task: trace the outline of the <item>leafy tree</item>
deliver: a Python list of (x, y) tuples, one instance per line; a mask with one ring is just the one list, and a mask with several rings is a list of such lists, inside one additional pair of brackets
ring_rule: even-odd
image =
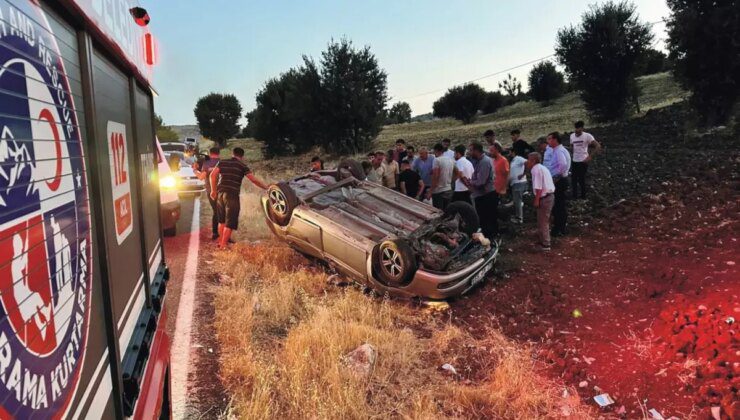
[(210, 93), (198, 100), (194, 109), (194, 113), (200, 130), (203, 135), (223, 147), (228, 139), (232, 138), (239, 132), (240, 128), (238, 121), (242, 113), (242, 108), (237, 98), (231, 94)]
[(411, 113), (412, 113), (410, 105), (406, 102), (397, 102), (387, 111), (387, 115), (386, 124), (397, 124), (409, 122), (411, 121)]
[(653, 48), (648, 48), (638, 60), (636, 64), (635, 74), (639, 76), (653, 74), (663, 72), (668, 69), (668, 59), (665, 53), (662, 52)]
[(478, 111), (483, 107), (486, 96), (486, 91), (478, 85), (473, 83), (469, 83), (464, 85), (452, 87), (439, 99), (433, 105), (433, 113), (435, 117), (451, 117), (462, 121), (465, 123), (471, 123)]
[(168, 142), (177, 141), (179, 137), (177, 133), (170, 127), (165, 125), (161, 116), (155, 113), (155, 128), (157, 137), (160, 142)]
[(507, 79), (505, 79), (501, 82), (499, 82), (499, 88), (504, 90), (507, 95), (513, 97), (519, 97), (522, 93), (522, 87), (521, 83), (516, 78), (511, 76), (511, 74), (507, 74)]
[(379, 66), (376, 58), (367, 46), (361, 49), (355, 49), (349, 40), (343, 39), (338, 42), (331, 41), (326, 51), (322, 53), (320, 74), (321, 78), (321, 105), (322, 115), (326, 117), (323, 129), (323, 146), (327, 149), (340, 154), (352, 154), (367, 150), (381, 129), (385, 119), (385, 107), (387, 99), (387, 75)]
[(623, 117), (627, 112), (629, 101), (637, 105), (638, 90), (634, 77), (636, 62), (650, 44), (653, 38), (649, 25), (640, 21), (634, 5), (625, 1), (618, 3), (610, 1), (602, 4), (591, 6), (589, 10), (583, 14), (580, 26), (560, 29), (557, 35), (556, 54), (560, 63), (564, 65), (569, 78), (581, 92), (581, 97), (592, 118), (599, 121), (611, 120)]
[(490, 114), (495, 112), (504, 105), (505, 101), (503, 94), (499, 91), (493, 91), (489, 92), (486, 92), (481, 110), (485, 114)]
[(729, 119), (740, 95), (740, 24), (737, 1), (731, 0), (704, 1), (668, 0), (668, 5), (672, 13), (667, 22), (669, 57), (675, 62), (675, 73), (682, 84), (693, 92), (689, 102), (700, 113), (701, 123), (711, 126), (724, 123)]
[(544, 61), (534, 66), (529, 74), (528, 81), (530, 89), (529, 94), (533, 99), (539, 102), (543, 102), (546, 104), (563, 95), (565, 88), (565, 83), (563, 74), (558, 71), (552, 62), (548, 61)]
[(246, 115), (248, 121), (247, 130), (256, 138), (264, 142), (264, 152), (267, 157), (304, 152), (321, 142), (325, 119), (321, 115), (321, 82), (318, 68), (313, 61), (304, 56), (304, 65), (296, 69), (292, 69), (276, 78), (268, 81), (256, 97), (257, 107)]

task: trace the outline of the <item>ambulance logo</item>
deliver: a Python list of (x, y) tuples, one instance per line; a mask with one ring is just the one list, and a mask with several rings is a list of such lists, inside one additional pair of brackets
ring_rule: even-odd
[[(86, 347), (91, 279), (89, 206), (82, 147), (73, 97), (57, 43), (41, 10), (29, 1), (21, 11), (5, 3), (0, 6), (0, 122), (0, 418), (59, 418), (66, 413), (77, 389)], [(46, 22), (45, 28), (36, 22)]]

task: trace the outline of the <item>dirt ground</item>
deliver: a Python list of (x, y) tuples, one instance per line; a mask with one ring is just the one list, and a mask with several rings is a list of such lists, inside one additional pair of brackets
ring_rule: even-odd
[(494, 325), (512, 338), (537, 344), (538, 358), (548, 373), (577, 388), (581, 396), (595, 406), (592, 397), (607, 392), (616, 402), (601, 411), (628, 418), (648, 416), (647, 410), (654, 408), (665, 417), (711, 418), (711, 407), (721, 407), (722, 418), (740, 418), (739, 386), (740, 348), (735, 319), (740, 320), (739, 220), (737, 139), (712, 135), (680, 141), (683, 114), (680, 107), (669, 107), (632, 122), (593, 130), (608, 151), (590, 167), (593, 188), (587, 201), (571, 201), (570, 233), (556, 241), (550, 254), (536, 251), (534, 231), (531, 227), (507, 233), (504, 245), (505, 251), (494, 284), (452, 303), (452, 321), (479, 334)]

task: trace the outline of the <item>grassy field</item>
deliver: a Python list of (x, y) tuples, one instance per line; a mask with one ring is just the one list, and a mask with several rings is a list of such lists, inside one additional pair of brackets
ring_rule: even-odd
[[(383, 418), (425, 419), (452, 418), (590, 418), (595, 414), (581, 403), (575, 392), (538, 374), (530, 346), (514, 342), (492, 328), (484, 336), (475, 336), (451, 324), (448, 312), (367, 294), (357, 287), (339, 287), (331, 272), (272, 239), (259, 206), (259, 190), (245, 182), (246, 194), (242, 194), (242, 215), (236, 239), (242, 242), (216, 258), (217, 271), (224, 274), (216, 291), (214, 328), (220, 344), (220, 378), (232, 399), (225, 418), (305, 418), (340, 419)], [(376, 147), (385, 150), (399, 137), (414, 145), (430, 145), (446, 136), (456, 143), (466, 143), (479, 137), (488, 127), (503, 133), (518, 127), (529, 140), (549, 131), (569, 129), (575, 119), (586, 119), (579, 97), (572, 92), (546, 108), (531, 102), (517, 103), (467, 125), (448, 119), (389, 126), (379, 136)], [(245, 147), (249, 164), (259, 176), (269, 181), (283, 180), (307, 169), (311, 154), (263, 161), (259, 142), (249, 139), (229, 141), (229, 147)], [(684, 94), (666, 73), (641, 78), (643, 112), (682, 100)], [(365, 342), (378, 349), (378, 361), (369, 377), (355, 377), (344, 367), (343, 356)], [(475, 366), (474, 371), (452, 375), (439, 368), (444, 364)]]

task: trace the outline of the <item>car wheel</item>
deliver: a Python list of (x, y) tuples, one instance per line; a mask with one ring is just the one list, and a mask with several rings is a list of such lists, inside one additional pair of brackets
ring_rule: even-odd
[(345, 170), (358, 180), (365, 180), (366, 176), (365, 172), (362, 166), (358, 161), (351, 159), (343, 159), (340, 163), (337, 169), (339, 173), (338, 179), (340, 180), (343, 178), (342, 174), (343, 170)]
[(177, 236), (176, 235), (176, 226), (174, 226), (170, 228), (163, 229), (163, 235), (167, 237)]
[(299, 201), (295, 193), (286, 182), (280, 182), (269, 186), (267, 191), (268, 197), (268, 210), (271, 220), (281, 226), (286, 226), (289, 222), (293, 211), (299, 203)]
[(457, 201), (449, 204), (445, 210), (445, 218), (451, 218), (459, 215), (461, 220), (460, 225), (462, 231), (467, 234), (471, 235), (479, 230), (480, 226), (479, 222), (479, 218), (474, 207), (470, 203), (462, 201)]
[(373, 263), (374, 271), (380, 281), (388, 285), (395, 286), (402, 286), (408, 284), (411, 280), (417, 269), (417, 262), (411, 247), (404, 239), (393, 239), (385, 241), (376, 247), (373, 252)]

